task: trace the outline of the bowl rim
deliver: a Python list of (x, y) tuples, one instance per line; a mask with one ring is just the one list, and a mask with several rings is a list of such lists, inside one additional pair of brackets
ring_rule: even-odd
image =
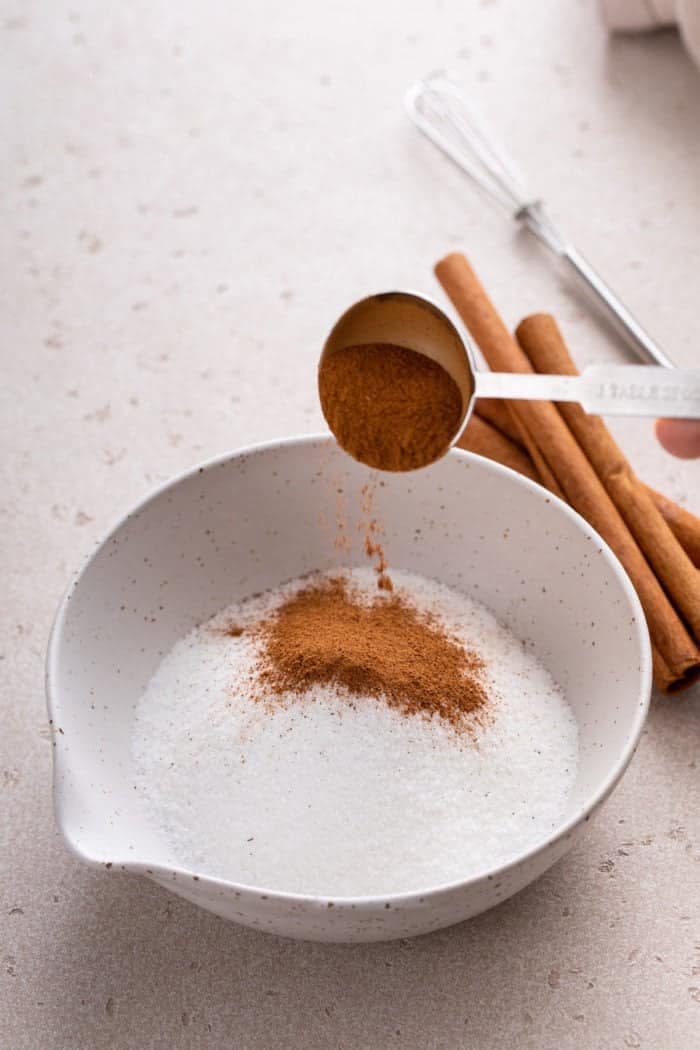
[(60, 779), (65, 758), (59, 731), (60, 703), (57, 685), (64, 627), (71, 596), (90, 567), (117, 532), (131, 519), (164, 494), (188, 480), (230, 462), (263, 453), (296, 446), (321, 445), (338, 447), (332, 436), (323, 432), (270, 439), (224, 452), (187, 468), (151, 490), (118, 519), (73, 572), (57, 608), (49, 636), (45, 665), (45, 693), (53, 746), (52, 794), (55, 820), (66, 845), (75, 856), (90, 866), (137, 873), (174, 888), (179, 879), (194, 880), (200, 888), (211, 887), (223, 892), (265, 899), (266, 903), (288, 903), (326, 909), (331, 901), (338, 909), (420, 905), (434, 898), (461, 892), (476, 884), (500, 878), (568, 838), (589, 819), (615, 788), (636, 751), (650, 705), (652, 686), (652, 666), (651, 645), (645, 616), (639, 598), (623, 565), (607, 543), (583, 517), (563, 500), (524, 476), (485, 457), (453, 447), (445, 455), (477, 463), (480, 468), (500, 475), (554, 505), (583, 532), (596, 541), (632, 607), (639, 651), (639, 689), (626, 744), (599, 787), (580, 808), (551, 834), (503, 864), (477, 872), (465, 878), (414, 890), (376, 895), (349, 896), (326, 894), (308, 894), (234, 882), (205, 872), (129, 858), (107, 862), (90, 854), (75, 841), (65, 826)]

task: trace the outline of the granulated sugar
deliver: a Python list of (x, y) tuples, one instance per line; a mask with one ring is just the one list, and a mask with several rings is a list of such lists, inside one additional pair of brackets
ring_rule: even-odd
[[(467, 648), (477, 651), (485, 662), (484, 681), (489, 697), (488, 715), (462, 733), (446, 722), (396, 710), (378, 699), (350, 696), (334, 686), (313, 687), (302, 697), (265, 698), (256, 673), (259, 646), (252, 627), (310, 581), (308, 577), (232, 606), (180, 640), (162, 662), (139, 703), (132, 744), (138, 788), (149, 817), (168, 844), (172, 862), (195, 871), (273, 890), (336, 896), (380, 895), (421, 889), (465, 878), (498, 865), (545, 838), (561, 820), (577, 768), (577, 723), (560, 690), (536, 658), (483, 607), (458, 592), (414, 574), (392, 571), (394, 592), (431, 615)], [(376, 601), (376, 578), (371, 569), (344, 570), (350, 586)]]

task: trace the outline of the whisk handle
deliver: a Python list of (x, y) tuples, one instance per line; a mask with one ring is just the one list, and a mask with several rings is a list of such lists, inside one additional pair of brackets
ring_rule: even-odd
[(566, 266), (588, 290), (602, 310), (609, 318), (641, 360), (670, 368), (675, 367), (672, 362), (601, 277), (573, 245), (565, 245), (561, 257)]

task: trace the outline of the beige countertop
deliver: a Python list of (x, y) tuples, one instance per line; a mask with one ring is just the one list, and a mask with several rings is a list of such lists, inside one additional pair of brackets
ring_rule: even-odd
[[(465, 0), (282, 4), (266, 0), (102, 4), (7, 0), (2, 5), (2, 316), (1, 665), (0, 1044), (3, 1048), (303, 1048), (689, 1047), (700, 1042), (700, 692), (655, 701), (641, 747), (624, 781), (570, 854), (541, 880), (494, 911), (461, 926), (414, 941), (354, 947), (314, 945), (274, 939), (224, 922), (137, 878), (89, 870), (67, 853), (53, 823), (42, 665), (51, 618), (68, 576), (120, 513), (161, 480), (197, 461), (241, 444), (320, 428), (313, 376), (320, 338), (342, 307), (365, 292), (398, 285), (436, 293), (430, 265), (447, 250), (466, 249), (510, 323), (536, 308), (557, 312), (579, 361), (624, 360), (624, 352), (562, 286), (538, 247), (508, 227), (410, 127), (402, 112), (401, 93), (413, 78), (442, 64), (459, 71), (563, 224), (680, 365), (698, 362), (697, 302), (700, 267), (700, 79), (674, 34), (606, 42), (593, 2)], [(644, 478), (700, 511), (700, 464), (674, 462), (655, 445), (647, 422), (629, 420), (614, 428)]]

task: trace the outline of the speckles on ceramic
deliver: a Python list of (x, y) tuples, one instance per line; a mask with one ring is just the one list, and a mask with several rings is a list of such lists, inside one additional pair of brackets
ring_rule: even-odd
[[(359, 524), (367, 472), (324, 439), (300, 439), (274, 443), (204, 464), (163, 488), (128, 515), (91, 557), (59, 610), (49, 650), (47, 681), (51, 717), (64, 733), (54, 732), (56, 811), (69, 845), (88, 862), (142, 873), (199, 905), (235, 921), (291, 937), (343, 941), (380, 940), (428, 932), (461, 920), (499, 903), (532, 881), (569, 848), (576, 830), (608, 796), (632, 754), (645, 717), (650, 687), (650, 647), (639, 602), (619, 563), (585, 522), (562, 503), (508, 470), (463, 452), (454, 452), (430, 469), (410, 475), (377, 475), (373, 512), (384, 525), (383, 542), (391, 563), (474, 593), (537, 653), (566, 691), (579, 725), (580, 770), (567, 817), (557, 834), (505, 868), (458, 884), (382, 899), (332, 900), (283, 894), (208, 878), (206, 871), (180, 871), (141, 812), (131, 776), (129, 742), (135, 702), (165, 651), (192, 626), (231, 602), (314, 569), (364, 561)], [(336, 550), (333, 529), (318, 526), (321, 512), (334, 521), (335, 491), (342, 487), (351, 549)]]

